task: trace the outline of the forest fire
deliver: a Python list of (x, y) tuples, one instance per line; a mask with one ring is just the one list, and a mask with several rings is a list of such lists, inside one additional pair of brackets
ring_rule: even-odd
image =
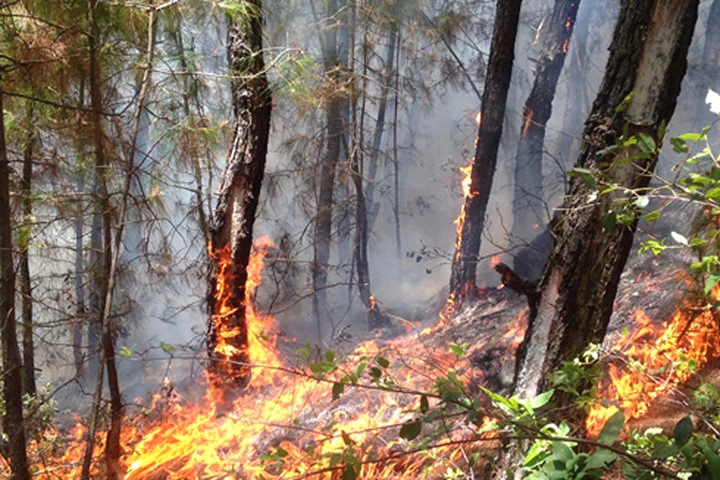
[(720, 349), (716, 340), (719, 334), (716, 314), (709, 308), (695, 313), (692, 309), (678, 309), (668, 324), (657, 325), (641, 310), (635, 310), (636, 331), (621, 337), (610, 352), (613, 360), (610, 364), (607, 381), (601, 381), (601, 397), (607, 399), (602, 404), (595, 404), (590, 413), (586, 425), (589, 435), (594, 436), (599, 433), (606, 419), (620, 408), (624, 410), (627, 419), (638, 418), (645, 414), (654, 399), (672, 392), (690, 378), (695, 370), (702, 367), (712, 358), (720, 355)]
[[(467, 360), (450, 351), (424, 345), (421, 334), (409, 335), (379, 344), (373, 341), (362, 342), (351, 354), (343, 355), (328, 352), (321, 356), (308, 346), (297, 351), (305, 367), (294, 366), (282, 361), (275, 346), (274, 319), (257, 312), (252, 306), (253, 291), (261, 283), (260, 272), (270, 242), (263, 238), (254, 250), (249, 270), (247, 296), (249, 339), (248, 355), (251, 360), (253, 377), (245, 392), (235, 399), (230, 410), (220, 407), (214, 389), (208, 387), (204, 398), (198, 402), (182, 398), (168, 381), (153, 398), (152, 406), (131, 417), (123, 432), (125, 479), (196, 478), (276, 478), (279, 472), (292, 476), (336, 479), (342, 472), (342, 464), (357, 465), (357, 473), (364, 478), (391, 478), (401, 472), (410, 478), (430, 467), (443, 471), (465, 458), (465, 450), (456, 444), (473, 438), (477, 427), (466, 424), (461, 416), (448, 432), (437, 438), (437, 448), (430, 448), (431, 454), (404, 453), (415, 445), (398, 435), (398, 429), (417, 418), (419, 412), (439, 402), (434, 383), (450, 374), (458, 380), (455, 388), (464, 389), (476, 375)], [(77, 478), (86, 428), (78, 424), (62, 457), (56, 457), (37, 478), (55, 478), (60, 468), (63, 478)], [(232, 287), (225, 281), (220, 292)], [(103, 447), (99, 435), (97, 452)]]

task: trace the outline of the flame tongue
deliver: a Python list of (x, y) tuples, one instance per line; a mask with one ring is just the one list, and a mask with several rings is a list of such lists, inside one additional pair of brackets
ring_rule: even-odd
[(609, 368), (609, 384), (602, 395), (610, 400), (604, 405), (597, 404), (593, 405), (586, 424), (589, 436), (594, 436), (599, 433), (606, 419), (617, 411), (618, 406), (624, 409), (626, 418), (638, 418), (646, 413), (652, 400), (661, 395), (669, 393), (689, 379), (694, 372), (682, 365), (693, 364), (700, 369), (710, 358), (720, 355), (720, 347), (716, 340), (720, 334), (714, 312), (707, 310), (697, 314), (688, 308), (676, 313), (668, 325), (655, 326), (649, 317), (641, 310), (635, 311), (635, 317), (639, 326), (636, 332), (620, 340), (611, 352), (629, 360), (622, 367), (612, 363)]

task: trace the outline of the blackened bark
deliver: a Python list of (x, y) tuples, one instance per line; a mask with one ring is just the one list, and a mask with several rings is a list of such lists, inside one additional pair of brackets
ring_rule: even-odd
[(229, 67), (232, 74), (231, 96), (235, 123), (232, 145), (222, 177), (212, 225), (210, 229), (212, 266), (209, 277), (207, 353), (211, 361), (208, 368), (212, 382), (226, 402), (247, 385), (251, 372), (248, 365), (248, 329), (245, 304), (247, 273), (253, 238), (253, 229), (266, 162), (271, 113), (271, 96), (266, 75), (262, 47), (262, 0), (253, 0), (252, 13), (247, 19), (228, 15), (227, 50)]
[(497, 3), (494, 28), (482, 103), (481, 115), (471, 176), (470, 194), (466, 197), (461, 213), (461, 223), (458, 227), (458, 232), (452, 266), (450, 282), (450, 295), (457, 305), (461, 303), (467, 293), (475, 287), (475, 279), (484, 222), (496, 165), (506, 105), (506, 101), (511, 78), (514, 55), (514, 50), (521, 0), (501, 0)]
[(340, 87), (344, 80), (341, 61), (338, 52), (338, 18), (339, 6), (337, 0), (329, 0), (327, 6), (326, 28), (320, 33), (323, 67), (331, 89), (325, 101), (326, 134), (325, 143), (325, 152), (320, 163), (320, 181), (315, 222), (314, 241), (314, 257), (312, 269), (313, 291), (313, 312), (317, 327), (318, 342), (322, 342), (322, 326), (326, 322), (328, 314), (327, 287), (332, 228), (333, 197), (336, 169), (340, 157), (342, 138), (346, 128), (343, 122), (342, 113), (347, 101)]
[(516, 243), (528, 242), (540, 232), (548, 220), (547, 210), (543, 197), (543, 178), (542, 165), (546, 123), (550, 118), (558, 80), (563, 67), (573, 30), (580, 0), (556, 0), (551, 16), (546, 23), (545, 33), (538, 61), (534, 84), (523, 108), (523, 121), (515, 160), (512, 241)]
[[(27, 480), (31, 478), (28, 467), (22, 403), (22, 381), (20, 352), (17, 340), (17, 329), (15, 313), (15, 277), (12, 250), (12, 228), (10, 214), (10, 171), (6, 148), (4, 120), (0, 114), (0, 329), (2, 349), (3, 395), (6, 410), (3, 419), (3, 430), (7, 437), (6, 449), (10, 462), (12, 480)], [(2, 105), (2, 94), (0, 94), (0, 112), (4, 111)]]
[[(658, 127), (669, 120), (673, 112), (687, 64), (686, 57), (697, 16), (698, 0), (623, 0), (610, 51), (610, 56), (604, 78), (583, 135), (584, 142), (576, 166), (591, 170), (628, 189), (642, 189), (647, 186), (657, 160), (657, 155), (635, 155), (637, 147), (625, 147), (611, 157), (598, 155), (598, 151), (616, 142), (626, 128), (629, 135), (640, 133), (650, 135), (659, 146)], [(620, 277), (631, 248), (637, 220), (628, 226), (618, 226), (610, 231), (603, 231), (603, 220), (618, 198), (608, 194), (589, 202), (591, 191), (579, 178), (573, 178), (562, 209), (564, 213), (554, 224), (555, 245), (543, 277), (536, 315), (532, 315), (523, 342), (526, 354), (520, 359), (521, 368), (516, 380), (516, 395), (528, 398), (547, 388), (548, 375), (559, 368), (563, 361), (576, 357), (591, 343), (601, 343), (605, 335)], [(633, 96), (626, 109), (618, 112), (618, 108), (632, 91)], [(567, 403), (568, 399), (560, 398), (559, 403)]]
[(34, 116), (32, 104), (28, 105), (27, 124), (31, 130), (27, 138), (23, 154), (23, 172), (21, 181), (23, 225), (20, 230), (20, 236), (18, 242), (19, 255), (20, 259), (19, 265), (20, 277), (19, 288), (22, 301), (22, 307), (21, 316), (22, 320), (23, 392), (31, 396), (36, 396), (35, 365), (34, 359), (33, 320), (33, 303), (29, 256), (29, 252), (32, 223), (32, 206), (33, 202), (31, 187), (33, 168), (33, 157), (36, 138), (34, 127)]

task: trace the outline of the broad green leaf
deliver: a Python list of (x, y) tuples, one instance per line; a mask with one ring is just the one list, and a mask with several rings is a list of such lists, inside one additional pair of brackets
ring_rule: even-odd
[(641, 150), (646, 153), (654, 153), (656, 149), (656, 144), (653, 138), (649, 134), (642, 132), (638, 132), (637, 135), (638, 140), (638, 144)]
[(617, 214), (613, 211), (609, 211), (603, 220), (602, 224), (604, 232), (610, 232), (614, 230), (617, 224)]
[(661, 218), (662, 214), (658, 211), (654, 211), (646, 214), (642, 217), (646, 222), (649, 222), (657, 220)]
[(589, 456), (588, 460), (586, 464), (586, 469), (602, 469), (606, 468), (616, 460), (616, 455), (605, 449), (598, 448), (595, 453)]
[(608, 445), (612, 445), (621, 433), (625, 420), (624, 410), (619, 410), (609, 418), (605, 423), (598, 437), (597, 442)]
[(682, 418), (676, 425), (673, 432), (673, 436), (674, 440), (677, 445), (682, 447), (689, 441), (692, 436), (694, 427), (690, 416), (689, 415)]
[(422, 421), (418, 420), (415, 421), (407, 422), (400, 428), (399, 435), (400, 437), (409, 441), (414, 439), (421, 433), (422, 427)]
[(355, 467), (350, 465), (346, 465), (343, 471), (342, 476), (342, 480), (355, 480), (357, 477), (357, 473)]
[(673, 137), (669, 139), (675, 153), (687, 153), (689, 149), (688, 148), (687, 142), (683, 139), (675, 137)]
[(338, 382), (334, 383), (333, 382), (332, 393), (332, 397), (333, 401), (337, 400), (344, 392), (344, 383)]
[(421, 395), (420, 402), (420, 412), (424, 414), (428, 412), (429, 408), (429, 404), (428, 397), (425, 395)]
[(556, 461), (566, 462), (571, 459), (575, 457), (575, 453), (573, 451), (565, 442), (556, 441), (552, 443), (553, 447), (553, 455)]
[(696, 142), (704, 139), (706, 135), (699, 133), (686, 133), (678, 136), (678, 138), (682, 139), (683, 140)]
[(704, 196), (706, 199), (713, 200), (720, 200), (720, 187), (716, 187), (707, 191)]
[(713, 274), (708, 277), (704, 289), (704, 295), (708, 295), (714, 286), (718, 284), (720, 281), (720, 274)]
[(378, 364), (382, 367), (386, 369), (389, 367), (390, 363), (386, 358), (378, 356), (376, 360)]
[(542, 393), (534, 398), (530, 399), (529, 404), (533, 410), (535, 410), (547, 404), (553, 395), (555, 390), (549, 390), (549, 391)]

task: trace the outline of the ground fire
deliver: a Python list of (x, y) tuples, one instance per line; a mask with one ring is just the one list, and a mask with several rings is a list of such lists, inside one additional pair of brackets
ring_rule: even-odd
[[(308, 346), (298, 350), (299, 362), (282, 361), (274, 319), (254, 309), (253, 290), (260, 284), (263, 258), (271, 244), (268, 239), (261, 239), (254, 250), (248, 277), (249, 358), (253, 376), (244, 394), (237, 396), (230, 410), (218, 410), (217, 394), (211, 384), (200, 401), (178, 393), (168, 379), (147, 407), (131, 417), (123, 438), (126, 479), (205, 478), (340, 478), (347, 465), (355, 465), (357, 478), (416, 478), (426, 475), (433, 477), (464, 466), (480, 452), (490, 453), (493, 445), (488, 418), (470, 422), (459, 412), (447, 414), (441, 436), (432, 422), (419, 422), (417, 418), (443, 401), (438, 384), (456, 378), (456, 388), (469, 398), (481, 397), (479, 386), (492, 384), (493, 368), (512, 368), (512, 353), (522, 338), (526, 313), (518, 295), (506, 290), (488, 289), (488, 301), (470, 314), (447, 319), (445, 323), (391, 340), (367, 340), (346, 354), (318, 352)], [(691, 372), (673, 366), (692, 360), (700, 369), (705, 361), (718, 353), (714, 340), (718, 334), (712, 310), (678, 312), (666, 326), (654, 322), (638, 309), (632, 327), (612, 345), (607, 378), (600, 383), (602, 402), (594, 407), (587, 425), (592, 435), (615, 410), (622, 407), (629, 418), (642, 416), (653, 399), (667, 394), (687, 380)], [(76, 478), (86, 430), (79, 422), (68, 434), (64, 450), (36, 452), (46, 467), (37, 478)], [(463, 356), (448, 346), (464, 340), (463, 334), (476, 341)], [(422, 444), (407, 438), (412, 429), (433, 439)], [(504, 328), (497, 325), (497, 317), (517, 311)], [(491, 350), (502, 352), (490, 363), (480, 359)]]

